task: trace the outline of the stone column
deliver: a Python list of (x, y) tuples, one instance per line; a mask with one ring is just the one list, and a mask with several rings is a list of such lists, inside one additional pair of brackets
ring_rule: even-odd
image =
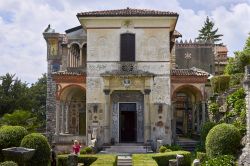
[(80, 62), (79, 64), (82, 68), (83, 65), (83, 61), (82, 63), (83, 59), (82, 52), (82, 46), (80, 49)]
[(58, 100), (56, 100), (56, 125), (55, 134), (58, 135), (59, 133), (59, 123), (60, 123), (59, 119), (60, 115), (60, 101)]
[(195, 104), (192, 104), (192, 130), (194, 133), (195, 129)]
[(245, 99), (246, 103), (246, 115), (247, 131), (246, 140), (246, 144), (242, 151), (242, 153), (239, 159), (239, 166), (249, 166), (250, 164), (250, 66), (246, 66), (245, 69), (245, 76), (244, 87), (246, 95)]
[(64, 134), (64, 110), (65, 112), (64, 108), (64, 104), (65, 103), (61, 102), (61, 124), (60, 128), (61, 126), (61, 130), (60, 134)]
[(176, 124), (175, 113), (176, 109), (175, 111), (176, 103), (175, 102), (177, 101), (172, 101), (172, 116), (171, 114), (172, 118), (171, 116), (172, 120), (171, 126), (172, 130), (172, 143), (175, 144), (176, 140)]
[(104, 121), (105, 119), (104, 124), (104, 142), (106, 143), (110, 143), (110, 118), (109, 120), (110, 112), (110, 89), (105, 89), (103, 90), (105, 94), (105, 114)]
[(205, 113), (206, 109), (205, 111), (206, 108), (205, 107), (206, 101), (202, 101), (202, 124), (206, 123), (205, 122)]
[(150, 124), (151, 124), (150, 120), (151, 122), (150, 117), (150, 101), (149, 97), (151, 90), (149, 89), (145, 89), (144, 92), (145, 93), (144, 98), (144, 141), (146, 144), (148, 139), (149, 141), (151, 137), (151, 129)]
[(200, 118), (199, 113), (200, 115), (200, 110), (198, 106), (197, 105), (196, 103), (196, 111), (197, 115), (196, 113), (197, 119), (197, 132), (199, 132), (200, 131), (199, 126), (200, 122)]
[(67, 60), (67, 67), (70, 67), (70, 47), (68, 45), (67, 49), (68, 47)]
[(68, 123), (69, 115), (69, 105), (67, 102), (65, 105), (66, 109), (65, 107), (66, 114), (66, 116), (65, 119), (66, 117), (65, 124), (65, 133), (68, 134), (69, 132), (69, 127)]

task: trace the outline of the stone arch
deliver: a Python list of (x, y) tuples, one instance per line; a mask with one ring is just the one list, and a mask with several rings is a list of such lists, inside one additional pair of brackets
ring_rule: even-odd
[(176, 134), (187, 135), (185, 134), (192, 133), (197, 133), (199, 132), (199, 128), (202, 122), (201, 123), (202, 117), (202, 105), (203, 95), (201, 90), (195, 86), (188, 84), (184, 84), (186, 85), (181, 85), (174, 90), (172, 95), (172, 99), (174, 108), (174, 112), (173, 113), (176, 124)]
[(69, 85), (68, 85), (63, 88), (62, 89), (60, 95), (60, 100), (63, 105), (64, 105), (65, 111), (64, 117), (62, 117), (64, 120), (65, 124), (60, 124), (66, 127), (64, 128), (67, 128), (63, 131), (67, 131), (67, 133), (75, 135), (86, 135), (86, 92), (85, 88), (79, 85), (73, 84)]

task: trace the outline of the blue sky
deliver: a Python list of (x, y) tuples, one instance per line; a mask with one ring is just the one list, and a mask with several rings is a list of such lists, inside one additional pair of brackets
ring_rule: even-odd
[(215, 22), (215, 26), (219, 28), (219, 33), (223, 34), (222, 42), (227, 45), (229, 51), (229, 55), (232, 56), (234, 51), (241, 50), (250, 31), (250, 0), (69, 0), (7, 0), (5, 1), (0, 1), (0, 75), (4, 75), (8, 72), (16, 75), (23, 81), (30, 83), (34, 82), (47, 70), (46, 57), (46, 45), (42, 35), (43, 30), (50, 24), (57, 32), (64, 33), (65, 30), (79, 25), (78, 19), (76, 17), (76, 13), (83, 11), (117, 9), (129, 7), (134, 8), (143, 8), (177, 12), (180, 14), (176, 29), (183, 34), (182, 40), (194, 39), (198, 35), (198, 31), (202, 26), (207, 15)]

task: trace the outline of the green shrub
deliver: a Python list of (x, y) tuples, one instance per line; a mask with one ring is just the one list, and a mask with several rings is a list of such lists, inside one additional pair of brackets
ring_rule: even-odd
[(215, 157), (218, 155), (232, 155), (236, 153), (239, 147), (241, 136), (240, 138), (240, 133), (236, 127), (230, 124), (226, 124), (225, 123), (217, 125), (210, 130), (207, 136), (206, 141), (206, 152), (208, 157), (210, 158)]
[(191, 153), (187, 151), (174, 151), (170, 152), (156, 154), (154, 157), (153, 155), (153, 159), (157, 162), (158, 166), (168, 166), (170, 158), (171, 159), (176, 159), (176, 156), (177, 154), (182, 155), (184, 156), (183, 165), (184, 166), (190, 166), (191, 164)]
[[(84, 164), (84, 166), (115, 166), (117, 162), (117, 156), (115, 155), (105, 154), (99, 155), (82, 155), (78, 156), (78, 162)], [(67, 166), (67, 163), (68, 155), (58, 155), (58, 166)]]
[(231, 155), (221, 155), (223, 156), (219, 156), (215, 158), (210, 159), (201, 165), (204, 166), (235, 166), (235, 160), (234, 162), (235, 158)]
[(41, 134), (37, 133), (31, 133), (33, 134), (26, 135), (23, 139), (21, 143), (21, 145), (22, 147), (31, 148), (36, 150), (35, 153), (32, 158), (27, 165), (31, 166), (35, 165), (37, 166), (41, 166), (48, 165), (48, 164), (50, 160), (50, 146), (48, 142), (46, 137)]
[(217, 124), (213, 122), (206, 122), (202, 125), (201, 130), (201, 136), (200, 140), (201, 138), (200, 150), (205, 151), (205, 143), (207, 135), (212, 128)]
[(165, 146), (168, 150), (175, 151), (180, 151), (184, 149), (182, 147), (178, 145), (173, 145), (175, 144), (171, 145), (167, 145), (169, 144), (165, 145), (162, 146)]
[(228, 96), (227, 97), (226, 101), (227, 101), (228, 106), (234, 108), (234, 106), (237, 100), (238, 101), (240, 99), (245, 99), (246, 94), (245, 93), (244, 89), (242, 88), (239, 89), (233, 93)]
[(19, 126), (2, 126), (0, 129), (0, 161), (3, 161), (2, 149), (12, 147), (16, 147), (20, 146), (21, 140), (22, 140), (24, 136), (28, 134), (27, 130), (23, 127)]
[(132, 157), (132, 165), (135, 166), (158, 166), (157, 162), (152, 158), (155, 154), (133, 154)]
[(85, 149), (81, 149), (83, 150), (80, 150), (80, 154), (87, 154), (86, 150)]
[(211, 83), (212, 89), (214, 93), (218, 93), (223, 92), (229, 88), (230, 76), (226, 75), (222, 75), (220, 76), (215, 76), (211, 79)]
[(207, 156), (206, 153), (202, 152), (197, 152), (196, 154), (196, 158), (200, 160), (201, 163), (203, 163), (207, 160)]
[(230, 84), (229, 82), (230, 86), (234, 86), (239, 84), (243, 81), (244, 75), (244, 73), (237, 73), (230, 75)]
[(92, 147), (87, 147), (83, 149), (85, 150), (87, 154), (91, 154), (93, 151)]
[(159, 151), (161, 153), (163, 153), (168, 149), (164, 146), (160, 146)]
[(217, 103), (213, 102), (214, 103), (210, 103), (208, 109), (211, 114), (212, 112), (212, 115), (214, 115), (219, 112), (219, 105)]
[(0, 163), (0, 166), (18, 166), (18, 164), (12, 161), (6, 161), (2, 163)]

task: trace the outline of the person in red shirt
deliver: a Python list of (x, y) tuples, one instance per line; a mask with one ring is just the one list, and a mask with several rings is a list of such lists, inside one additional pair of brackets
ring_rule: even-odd
[(78, 141), (76, 140), (74, 140), (74, 144), (72, 148), (73, 149), (73, 153), (77, 155), (81, 154), (80, 153), (80, 150), (81, 146), (80, 146)]

